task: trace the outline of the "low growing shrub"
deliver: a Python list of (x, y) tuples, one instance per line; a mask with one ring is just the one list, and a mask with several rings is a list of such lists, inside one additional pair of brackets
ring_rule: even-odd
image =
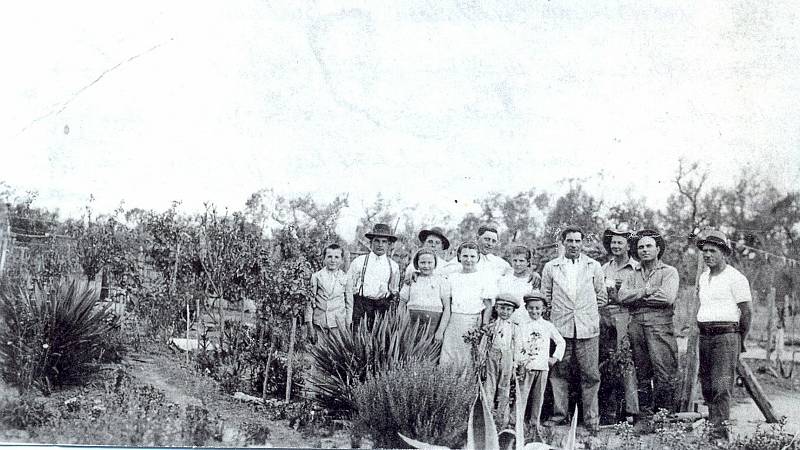
[(103, 361), (103, 357), (116, 357), (119, 353), (119, 348), (109, 352), (109, 343), (117, 341), (112, 336), (118, 329), (115, 316), (109, 309), (96, 307), (96, 293), (84, 285), (73, 282), (67, 284), (61, 283), (56, 290), (45, 292), (39, 288), (32, 293), (19, 286), (3, 285), (0, 289), (0, 314), (4, 323), (0, 328), (0, 358), (4, 362), (0, 372), (8, 383), (25, 389), (34, 386), (46, 392), (53, 386), (79, 383), (96, 370), (96, 364)]
[(348, 329), (319, 335), (317, 344), (309, 348), (313, 361), (313, 366), (308, 377), (316, 393), (316, 399), (329, 410), (347, 413), (356, 411), (352, 390), (359, 383), (366, 381), (368, 375), (396, 367), (400, 363), (411, 360), (429, 361), (434, 362), (438, 360), (442, 344), (435, 341), (432, 333), (428, 333), (429, 324), (422, 325), (417, 321), (411, 321), (407, 315), (400, 314), (392, 308), (385, 316), (378, 315), (375, 326), (368, 330), (365, 319), (353, 333)]
[(0, 423), (12, 428), (23, 430), (31, 427), (42, 426), (54, 416), (47, 408), (45, 403), (37, 400), (30, 395), (27, 394), (17, 398), (3, 400), (0, 404)]
[(791, 435), (785, 430), (786, 418), (783, 418), (779, 423), (764, 425), (759, 424), (752, 435), (737, 437), (731, 448), (738, 450), (755, 450), (778, 449), (793, 449), (800, 448), (800, 443), (795, 440), (795, 436)]
[(477, 388), (477, 381), (471, 373), (457, 373), (439, 366), (435, 362), (422, 360), (397, 363), (393, 368), (381, 371), (354, 389), (355, 402), (358, 411), (355, 421), (356, 428), (374, 438), (376, 447), (387, 448), (406, 447), (405, 443), (399, 439), (398, 432), (423, 442), (457, 448), (464, 445), (470, 406), (475, 399)]

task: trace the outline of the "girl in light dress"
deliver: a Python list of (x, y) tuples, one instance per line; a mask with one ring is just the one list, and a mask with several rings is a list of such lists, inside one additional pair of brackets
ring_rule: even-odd
[(437, 261), (433, 250), (429, 248), (421, 248), (415, 255), (413, 259), (414, 268), (420, 273), (408, 284), (404, 285), (400, 292), (400, 310), (409, 314), (412, 321), (421, 321), (423, 325), (430, 323), (429, 332), (434, 333), (435, 340), (442, 341), (446, 325), (450, 315), (450, 308), (451, 288), (446, 277), (434, 275)]

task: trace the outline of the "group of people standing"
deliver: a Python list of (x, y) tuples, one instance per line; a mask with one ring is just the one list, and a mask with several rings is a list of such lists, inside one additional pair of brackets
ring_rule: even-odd
[[(452, 244), (440, 227), (420, 230), (420, 247), (405, 272), (387, 253), (397, 239), (386, 224), (376, 224), (365, 236), (370, 241), (370, 252), (354, 259), (346, 273), (341, 269), (344, 251), (337, 243), (326, 246), (322, 253), (324, 268), (311, 276), (311, 297), (304, 317), (311, 336), (333, 330), (372, 324), (377, 315), (396, 305), (412, 319), (428, 322), (435, 339), (442, 342), (440, 364), (455, 370), (476, 364), (471, 346), (465, 337), (476, 330), (484, 331), (485, 366), (484, 392), (494, 408), (500, 426), (508, 425), (509, 393), (514, 373), (519, 377), (522, 398), (530, 407), (530, 426), (540, 431), (539, 420), (547, 379), (553, 392), (553, 411), (545, 426), (568, 424), (569, 416), (570, 373), (577, 370), (584, 425), (592, 434), (599, 430), (600, 338), (612, 342), (620, 349), (629, 344), (634, 368), (623, 375), (625, 413), (639, 420), (662, 408), (674, 412), (678, 382), (677, 344), (673, 323), (674, 307), (679, 285), (679, 271), (661, 261), (667, 245), (657, 230), (643, 230), (636, 233), (613, 229), (605, 230), (602, 241), (610, 259), (603, 265), (583, 253), (585, 234), (581, 227), (567, 226), (559, 234), (564, 253), (544, 265), (540, 276), (532, 266), (533, 249), (518, 244), (509, 249), (510, 262), (494, 254), (498, 241), (498, 230), (489, 224), (480, 226), (475, 239), (462, 242), (449, 262), (443, 256)], [(732, 250), (723, 232), (711, 231), (696, 242), (707, 266), (698, 283), (700, 306), (697, 317), (700, 334), (700, 377), (703, 395), (716, 429), (724, 437), (739, 350), (750, 324), (750, 289), (746, 278), (726, 261)]]

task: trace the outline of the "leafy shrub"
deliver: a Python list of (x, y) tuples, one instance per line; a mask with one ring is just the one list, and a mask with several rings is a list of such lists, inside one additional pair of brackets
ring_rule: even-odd
[(48, 392), (50, 387), (79, 382), (97, 369), (95, 364), (102, 361), (102, 357), (113, 355), (115, 351), (109, 352), (108, 343), (115, 341), (111, 338), (116, 328), (115, 316), (108, 309), (96, 307), (95, 292), (85, 286), (72, 282), (68, 284), (61, 283), (55, 291), (43, 292), (40, 288), (31, 293), (19, 287), (5, 285), (0, 288), (0, 312), (5, 326), (0, 327), (0, 357), (4, 362), (0, 373), (7, 382), (25, 389), (34, 386)]
[(125, 371), (119, 370), (114, 379), (107, 382), (104, 391), (98, 395), (78, 396), (63, 403), (51, 420), (44, 426), (28, 430), (32, 440), (54, 444), (90, 444), (120, 446), (141, 446), (150, 447), (214, 445), (221, 440), (222, 420), (215, 414), (210, 414), (205, 407), (190, 405), (184, 408), (180, 405), (169, 401), (164, 393), (151, 385), (138, 385)]
[(739, 437), (733, 442), (732, 448), (738, 450), (757, 450), (795, 448), (800, 445), (795, 442), (795, 437), (790, 434), (785, 430), (786, 418), (783, 418), (778, 424), (758, 425), (754, 434), (749, 436)]
[(460, 374), (439, 366), (433, 361), (410, 361), (396, 364), (393, 368), (381, 371), (354, 389), (355, 402), (358, 409), (355, 425), (362, 431), (372, 436), (378, 448), (395, 448), (405, 446), (398, 436), (398, 431), (423, 442), (457, 448), (464, 444), (466, 437), (466, 428), (470, 406), (475, 399), (477, 384), (475, 377), (467, 373)]
[(23, 430), (31, 427), (40, 426), (48, 422), (53, 416), (44, 403), (35, 399), (30, 395), (23, 395), (22, 397), (4, 400), (0, 405), (0, 422), (10, 427)]
[(417, 321), (411, 321), (408, 316), (391, 309), (384, 318), (379, 315), (374, 326), (369, 331), (364, 320), (355, 332), (345, 329), (327, 334), (320, 334), (317, 344), (309, 349), (315, 365), (308, 377), (316, 393), (317, 400), (330, 410), (348, 413), (356, 410), (352, 391), (354, 386), (367, 380), (368, 375), (393, 368), (400, 363), (411, 359), (434, 362), (438, 360), (441, 344), (433, 339), (433, 333), (428, 333), (429, 324), (421, 324)]

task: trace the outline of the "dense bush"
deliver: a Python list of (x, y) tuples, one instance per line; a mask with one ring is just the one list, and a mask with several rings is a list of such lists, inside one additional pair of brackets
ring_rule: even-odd
[(96, 363), (103, 362), (102, 357), (118, 355), (118, 350), (109, 351), (109, 343), (118, 342), (111, 337), (118, 329), (115, 316), (109, 309), (97, 307), (96, 293), (85, 286), (72, 282), (68, 284), (60, 284), (57, 289), (47, 292), (37, 289), (32, 293), (18, 286), (0, 286), (0, 314), (4, 323), (0, 330), (0, 358), (4, 361), (0, 373), (7, 382), (25, 389), (34, 386), (46, 392), (53, 386), (77, 383), (96, 370)]
[(474, 401), (477, 390), (476, 377), (451, 371), (430, 361), (410, 361), (370, 376), (368, 380), (354, 389), (355, 401), (358, 411), (355, 423), (359, 430), (370, 435), (377, 447), (388, 448), (405, 447), (403, 441), (399, 440), (398, 432), (426, 443), (458, 448), (464, 444), (470, 405)]
[(358, 329), (352, 332), (348, 329), (319, 336), (317, 345), (312, 346), (309, 350), (314, 362), (309, 378), (316, 392), (318, 400), (327, 408), (334, 411), (351, 412), (356, 410), (352, 389), (357, 384), (367, 380), (368, 375), (391, 369), (403, 362), (411, 359), (434, 362), (438, 360), (441, 344), (433, 339), (433, 333), (428, 333), (429, 324), (422, 325), (417, 321), (411, 321), (408, 316), (392, 310), (384, 317), (378, 316), (376, 323), (370, 331), (366, 326), (366, 321), (362, 321)]

